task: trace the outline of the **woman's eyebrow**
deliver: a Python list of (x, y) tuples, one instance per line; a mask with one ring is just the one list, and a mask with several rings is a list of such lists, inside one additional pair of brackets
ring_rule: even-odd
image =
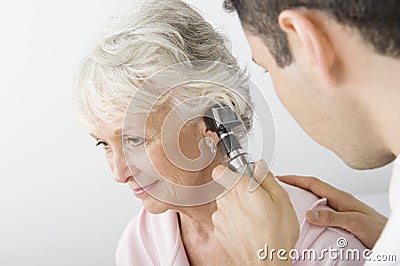
[(100, 139), (92, 133), (90, 133), (90, 136), (97, 140)]

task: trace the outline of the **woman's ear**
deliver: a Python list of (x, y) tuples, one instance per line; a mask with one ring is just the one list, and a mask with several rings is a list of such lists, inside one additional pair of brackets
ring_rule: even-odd
[(201, 120), (201, 122), (199, 124), (199, 128), (203, 137), (207, 137), (211, 139), (212, 139), (216, 146), (218, 144), (220, 140), (217, 134), (214, 132), (208, 129), (207, 128), (203, 120)]
[(285, 10), (280, 13), (278, 20), (281, 29), (287, 34), (287, 38), (293, 55), (298, 64), (300, 64), (303, 68), (312, 70), (326, 85), (333, 86), (336, 84), (337, 80), (335, 73), (335, 64), (337, 59), (334, 48), (325, 29), (326, 24), (322, 22), (322, 20), (315, 17), (311, 17), (313, 14), (299, 10)]

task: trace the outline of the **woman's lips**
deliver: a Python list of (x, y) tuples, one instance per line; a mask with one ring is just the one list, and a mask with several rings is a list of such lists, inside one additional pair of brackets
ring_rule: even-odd
[(146, 194), (146, 192), (150, 190), (158, 181), (155, 182), (151, 184), (146, 186), (133, 189), (134, 195), (140, 197), (138, 196), (142, 196)]

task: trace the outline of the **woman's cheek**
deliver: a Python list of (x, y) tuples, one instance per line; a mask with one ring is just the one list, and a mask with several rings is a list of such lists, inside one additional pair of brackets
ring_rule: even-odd
[(169, 160), (165, 154), (162, 150), (162, 149), (157, 148), (155, 149), (149, 150), (150, 159), (154, 170), (157, 174), (159, 176), (165, 179), (169, 180), (173, 182), (175, 178), (174, 177), (176, 172), (179, 172), (179, 168), (178, 170)]

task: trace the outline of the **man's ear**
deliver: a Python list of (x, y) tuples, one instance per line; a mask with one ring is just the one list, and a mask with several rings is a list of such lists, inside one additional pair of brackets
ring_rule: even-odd
[(333, 86), (337, 83), (337, 79), (335, 71), (335, 65), (337, 59), (334, 48), (325, 31), (323, 23), (317, 19), (312, 19), (309, 13), (297, 10), (285, 10), (280, 13), (278, 20), (281, 29), (287, 34), (287, 38), (293, 55), (301, 66), (306, 68), (310, 68), (317, 74), (319, 79), (329, 86)]

